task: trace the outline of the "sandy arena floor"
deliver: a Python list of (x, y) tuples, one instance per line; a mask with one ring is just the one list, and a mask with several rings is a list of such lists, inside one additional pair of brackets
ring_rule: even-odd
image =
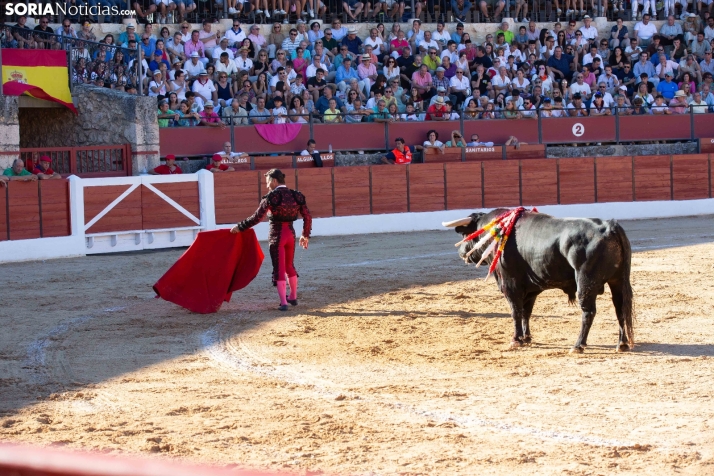
[(536, 304), (532, 326), (535, 345), (518, 351), (506, 351), (513, 330), (508, 308), (493, 281), (483, 282), (484, 270), (463, 265), (454, 250), (455, 232), (442, 232), (314, 238), (308, 251), (299, 250), (296, 264), (302, 276), (300, 306), (285, 314), (277, 311), (267, 259), (259, 277), (216, 315), (198, 316), (152, 296), (151, 286), (184, 250), (93, 257), (0, 266), (0, 325), (0, 440), (117, 452), (152, 453), (204, 462), (292, 471), (302, 474), (601, 474), (714, 474), (714, 217), (624, 222), (634, 248), (633, 273), (637, 319), (635, 352), (616, 355), (617, 325), (608, 293), (598, 299), (599, 309), (585, 355), (567, 354), (579, 332), (580, 314), (561, 291), (545, 292)]

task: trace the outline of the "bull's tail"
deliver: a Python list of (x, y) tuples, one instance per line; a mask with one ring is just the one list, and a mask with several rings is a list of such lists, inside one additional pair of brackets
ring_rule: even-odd
[(622, 312), (624, 320), (624, 328), (630, 347), (634, 348), (634, 319), (635, 321), (634, 311), (633, 294), (630, 280), (631, 268), (631, 260), (632, 252), (629, 240), (623, 228), (615, 221), (611, 221), (611, 230), (616, 235), (621, 246), (623, 259), (622, 268), (622, 273), (620, 281), (622, 298)]

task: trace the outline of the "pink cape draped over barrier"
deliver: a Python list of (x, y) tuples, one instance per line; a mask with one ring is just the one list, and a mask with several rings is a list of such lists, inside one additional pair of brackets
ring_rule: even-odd
[(298, 135), (302, 125), (298, 123), (286, 123), (284, 124), (256, 124), (255, 128), (259, 135), (266, 141), (272, 144), (277, 145), (287, 144), (295, 139)]
[(200, 232), (195, 241), (176, 262), (156, 283), (153, 288), (157, 296), (197, 313), (216, 313), (224, 301), (229, 302), (233, 292), (244, 288), (257, 276), (264, 257), (254, 231), (250, 229), (237, 234), (231, 234), (228, 229)]

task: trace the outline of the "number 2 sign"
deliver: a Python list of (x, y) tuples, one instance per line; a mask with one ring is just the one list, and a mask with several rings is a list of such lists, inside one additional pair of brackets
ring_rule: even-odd
[(583, 136), (585, 131), (585, 128), (583, 124), (579, 123), (575, 123), (572, 127), (572, 132), (574, 136), (579, 137)]

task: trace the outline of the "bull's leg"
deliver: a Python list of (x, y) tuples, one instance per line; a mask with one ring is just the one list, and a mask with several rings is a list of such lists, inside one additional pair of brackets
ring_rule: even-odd
[(587, 338), (596, 313), (596, 292), (592, 290), (590, 286), (584, 286), (579, 282), (578, 300), (582, 313), (582, 321), (580, 334), (574, 346), (571, 350), (571, 353), (582, 353), (585, 346), (587, 346)]
[(529, 322), (536, 299), (537, 295), (530, 297), (526, 298), (524, 305), (524, 311), (522, 321), (522, 326), (524, 335), (523, 340), (523, 344), (531, 344), (532, 340), (530, 331)]
[(618, 281), (614, 283), (608, 283), (611, 291), (612, 299), (614, 305), (619, 326), (619, 339), (616, 351), (619, 352), (630, 351), (630, 344), (625, 329), (625, 320), (623, 312), (623, 301), (622, 286)]
[(510, 347), (515, 348), (522, 346), (524, 337), (523, 328), (524, 309), (523, 300), (520, 296), (514, 296), (507, 294), (505, 296), (511, 308), (511, 312), (514, 323), (514, 333)]

